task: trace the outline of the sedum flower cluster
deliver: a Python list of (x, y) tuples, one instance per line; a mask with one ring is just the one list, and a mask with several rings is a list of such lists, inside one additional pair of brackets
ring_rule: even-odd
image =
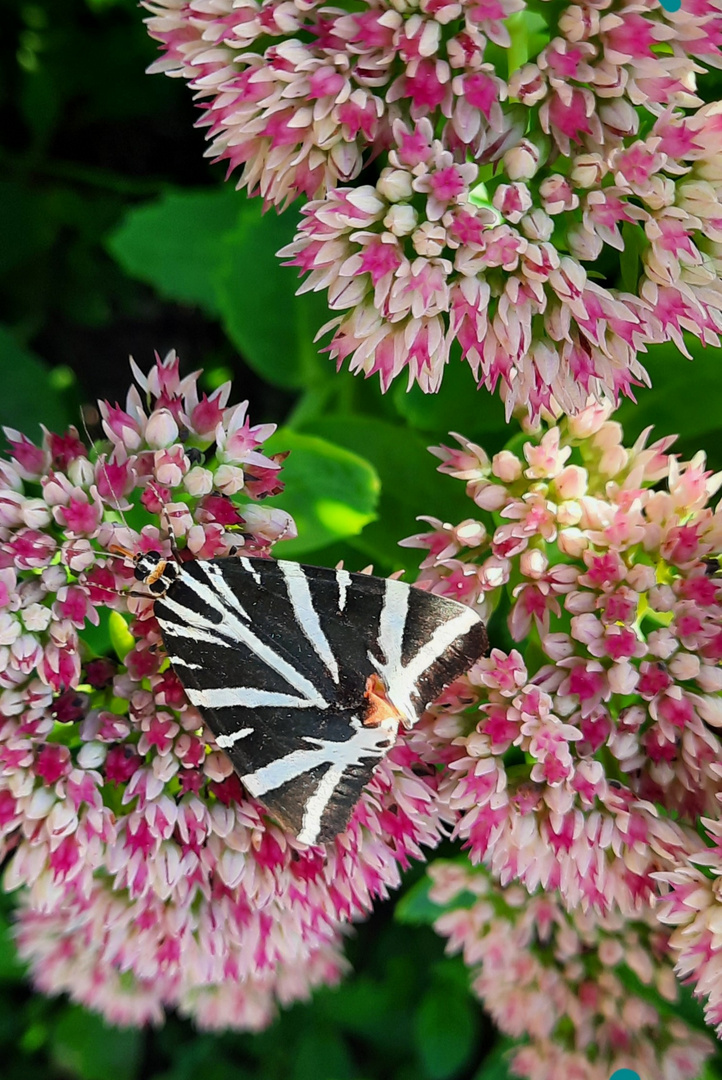
[(429, 590), (473, 604), (490, 619), (491, 654), (474, 665), (468, 677), (445, 693), (430, 736), (446, 766), (441, 793), (458, 816), (456, 830), (474, 862), (485, 862), (502, 881), (558, 890), (565, 906), (632, 912), (655, 899), (658, 874), (682, 865), (703, 846), (695, 829), (699, 815), (719, 815), (722, 702), (722, 581), (715, 576), (722, 544), (722, 509), (709, 504), (722, 479), (707, 472), (703, 453), (684, 463), (668, 452), (672, 438), (650, 442), (646, 431), (631, 448), (624, 445), (622, 429), (602, 406), (593, 406), (489, 458), (483, 449), (458, 436), (458, 446), (437, 448), (441, 471), (465, 483), (472, 517), (454, 524), (428, 518), (429, 530), (404, 542), (425, 551), (419, 582)]
[(577, 909), (569, 913), (553, 893), (530, 895), (516, 884), (503, 888), (488, 875), (465, 864), (436, 860), (429, 870), (432, 881), (430, 899), (445, 908), (434, 924), (437, 932), (447, 939), (449, 952), (461, 952), (472, 971), (472, 988), (503, 1034), (523, 1040), (509, 1055), (512, 1073), (527, 1080), (608, 1080), (619, 1069), (662, 1080), (696, 1080), (713, 1049), (713, 1041), (674, 1016), (678, 990), (667, 951), (667, 937), (648, 908), (641, 910), (632, 921), (616, 915), (599, 916)]
[(430, 393), (438, 389), (448, 360), (461, 356), (469, 365), (478, 384), (502, 395), (508, 412), (579, 412), (591, 397), (615, 402), (648, 378), (638, 356), (652, 343), (674, 340), (684, 352), (683, 331), (716, 345), (722, 322), (720, 259), (722, 112), (697, 94), (696, 76), (719, 64), (722, 15), (712, 0), (667, 13), (655, 0), (587, 0), (561, 5), (541, 0), (378, 0), (351, 8), (304, 0), (146, 0), (149, 31), (164, 51), (154, 69), (188, 80), (202, 104), (212, 155), (240, 172), (239, 185), (281, 207), (299, 195), (309, 200), (296, 240), (282, 252), (307, 276), (302, 289), (326, 290), (332, 312), (330, 356), (367, 376), (378, 372), (384, 390), (401, 373)]
[[(449, 812), (437, 797), (438, 775), (421, 760), (426, 748), (418, 735), (398, 746), (375, 772), (345, 833), (327, 846), (310, 848), (283, 832), (242, 789), (225, 754), (217, 749), (165, 657), (150, 598), (136, 585), (132, 564), (112, 549), (154, 550), (183, 559), (222, 556), (241, 548), (247, 555), (268, 556), (274, 539), (295, 534), (287, 514), (263, 505), (262, 496), (278, 492), (282, 456), (263, 453), (274, 424), (251, 425), (245, 404), (229, 405), (229, 383), (208, 396), (197, 389), (198, 372), (181, 379), (178, 360), (172, 353), (144, 376), (134, 367), (137, 380), (124, 405), (99, 403), (106, 440), (90, 455), (73, 428), (65, 436), (46, 432), (39, 446), (9, 430), (10, 456), (0, 462), (0, 856), (6, 863), (4, 888), (21, 892), (16, 938), (37, 985), (47, 992), (64, 991), (118, 1024), (156, 1022), (173, 1006), (205, 1027), (261, 1028), (271, 1020), (276, 1005), (307, 996), (314, 984), (336, 982), (346, 967), (340, 947), (344, 927), (398, 883), (400, 868), (438, 842)], [(108, 633), (117, 644), (118, 660), (106, 655)]]

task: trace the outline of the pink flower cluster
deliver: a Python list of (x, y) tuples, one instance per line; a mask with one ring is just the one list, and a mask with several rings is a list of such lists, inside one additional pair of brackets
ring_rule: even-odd
[(722, 547), (722, 509), (708, 505), (722, 478), (707, 472), (702, 453), (686, 464), (666, 452), (674, 439), (664, 438), (648, 446), (648, 431), (631, 447), (624, 447), (622, 428), (598, 405), (530, 437), (517, 454), (505, 449), (490, 459), (481, 448), (458, 436), (459, 448), (438, 448), (442, 471), (464, 482), (476, 515), (455, 525), (428, 518), (430, 530), (404, 542), (425, 550), (420, 585), (478, 607), (483, 617), (496, 610), (489, 629), (492, 642), (524, 642), (523, 650), (497, 647), (442, 697), (430, 739), (437, 739), (437, 755), (447, 764), (441, 793), (460, 816), (456, 828), (475, 861), (484, 861), (502, 881), (559, 890), (565, 905), (631, 911), (650, 902), (658, 890), (655, 874), (682, 864), (702, 846), (695, 829), (699, 814), (719, 814), (722, 705), (722, 582), (710, 572)]
[[(706, 106), (695, 90), (696, 74), (721, 61), (722, 15), (712, 0), (701, 0), (670, 15), (654, 0), (597, 0), (563, 6), (519, 0), (375, 0), (356, 12), (322, 6), (315, 0), (218, 0), (147, 0), (149, 30), (165, 51), (155, 69), (188, 79), (204, 104), (214, 155), (242, 169), (240, 184), (281, 206), (299, 194), (311, 199), (296, 241), (282, 252), (308, 276), (301, 288), (327, 291), (334, 333), (329, 354), (367, 376), (378, 372), (384, 390), (401, 371), (428, 392), (438, 390), (448, 360), (463, 357), (480, 386), (499, 391), (509, 411), (577, 413), (592, 398), (614, 401), (648, 379), (637, 355), (650, 344), (672, 339), (684, 350), (683, 330), (716, 345), (722, 326), (720, 152), (722, 123), (719, 103)], [(371, 163), (379, 175), (375, 183), (348, 186)]]
[[(258, 501), (279, 489), (280, 456), (267, 456), (262, 447), (275, 425), (250, 425), (244, 404), (230, 407), (228, 384), (208, 396), (198, 393), (197, 373), (181, 378), (178, 359), (171, 353), (130, 391), (125, 406), (100, 403), (108, 445), (91, 457), (73, 428), (65, 437), (46, 432), (41, 446), (10, 430), (11, 457), (0, 462), (0, 857), (7, 859), (5, 888), (22, 890), (17, 941), (38, 985), (48, 992), (64, 991), (119, 1024), (158, 1021), (165, 1007), (177, 1007), (204, 1026), (254, 1028), (269, 1022), (275, 1003), (306, 996), (313, 985), (337, 980), (346, 966), (339, 947), (344, 923), (367, 912), (373, 900), (398, 883), (400, 868), (438, 842), (450, 813), (437, 799), (438, 775), (421, 761), (423, 737), (415, 736), (394, 750), (369, 783), (347, 831), (326, 847), (309, 848), (283, 832), (243, 791), (224, 752), (218, 750), (165, 658), (150, 601), (134, 596), (132, 567), (110, 551), (114, 546), (204, 558), (229, 554), (240, 546), (248, 554), (267, 555), (275, 538), (294, 534), (289, 516)], [(93, 654), (94, 628), (100, 623), (120, 643), (121, 663)]]
[[(694, 986), (696, 996), (705, 999), (705, 1020), (716, 1028), (718, 1037), (722, 1037), (722, 825), (718, 811), (714, 819), (702, 818), (710, 848), (692, 857), (689, 863), (659, 875), (668, 892), (657, 914), (660, 921), (674, 928), (669, 941), (670, 952), (676, 957), (676, 972), (682, 980)], [(722, 776), (722, 761), (711, 767)]]
[[(448, 940), (448, 951), (461, 952), (472, 971), (472, 988), (503, 1033), (524, 1042), (511, 1052), (510, 1065), (515, 1075), (533, 1080), (609, 1080), (617, 1069), (632, 1069), (641, 1076), (666, 1080), (696, 1080), (713, 1049), (713, 1041), (674, 1016), (677, 988), (668, 954), (666, 937), (649, 910), (642, 910), (634, 920), (565, 910), (554, 894), (529, 896), (520, 886), (501, 887), (491, 877), (464, 864), (438, 860), (428, 869), (433, 882), (429, 898), (448, 909), (436, 919), (435, 929)], [(659, 996), (658, 1007), (629, 989), (628, 972)]]

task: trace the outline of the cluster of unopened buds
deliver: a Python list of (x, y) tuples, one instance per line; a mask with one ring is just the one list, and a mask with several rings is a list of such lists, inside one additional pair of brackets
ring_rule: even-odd
[[(383, 389), (402, 373), (430, 393), (439, 388), (447, 361), (461, 355), (479, 384), (502, 393), (508, 412), (578, 412), (591, 397), (615, 402), (648, 378), (639, 356), (650, 344), (673, 340), (685, 351), (683, 331), (716, 345), (722, 324), (720, 154), (722, 127), (720, 103), (705, 104), (696, 91), (696, 75), (719, 63), (722, 14), (711, 0), (668, 14), (653, 0), (554, 5), (546, 1), (502, 0), (498, 3), (375, 0), (354, 13), (312, 2), (146, 0), (149, 30), (164, 52), (154, 69), (187, 79), (204, 104), (212, 155), (241, 170), (239, 185), (281, 207), (300, 194), (309, 199), (297, 239), (281, 253), (308, 275), (302, 289), (326, 290), (332, 312), (330, 356), (367, 375), (378, 372)], [(375, 183), (352, 184), (371, 162), (379, 173)]]

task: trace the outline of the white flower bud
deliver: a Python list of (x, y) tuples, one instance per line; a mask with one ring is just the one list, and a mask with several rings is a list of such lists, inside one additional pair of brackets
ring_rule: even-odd
[(160, 409), (151, 414), (145, 429), (145, 440), (152, 449), (162, 449), (170, 446), (178, 441), (179, 430), (172, 413), (166, 409)]
[(23, 522), (29, 528), (42, 530), (51, 522), (51, 515), (50, 510), (45, 501), (39, 498), (33, 498), (31, 499), (26, 499), (21, 510)]
[(385, 168), (376, 184), (376, 188), (380, 195), (392, 203), (396, 203), (410, 199), (413, 193), (412, 185), (413, 177), (407, 170)]
[(85, 456), (78, 456), (69, 463), (67, 470), (67, 474), (73, 485), (84, 488), (89, 487), (93, 482), (95, 478), (95, 472), (94, 467), (90, 461)]
[(703, 664), (697, 677), (697, 683), (702, 690), (707, 693), (714, 693), (722, 690), (722, 668), (708, 664)]
[(702, 696), (695, 695), (694, 700), (697, 712), (702, 719), (711, 726), (715, 728), (722, 728), (722, 698), (716, 695)]
[(415, 231), (411, 238), (415, 251), (421, 256), (432, 258), (440, 255), (446, 245), (447, 236), (446, 231), (442, 226), (427, 220)]
[(543, 210), (539, 206), (523, 217), (520, 222), (521, 230), (528, 239), (541, 242), (546, 242), (550, 240), (554, 230), (554, 223), (551, 217)]
[(99, 742), (87, 742), (82, 745), (77, 755), (77, 762), (80, 767), (84, 769), (96, 769), (102, 766), (106, 758), (108, 748)]
[[(679, 651), (672, 659), (669, 665), (669, 671), (673, 678), (678, 681), (689, 681), (697, 678), (701, 666), (701, 662), (699, 657), (690, 653)], [(722, 708), (722, 699), (719, 704)]]
[(601, 155), (594, 153), (576, 155), (574, 159), (572, 168), (569, 175), (572, 182), (578, 187), (587, 188), (597, 187), (608, 171), (608, 167)]
[(40, 787), (35, 789), (29, 802), (25, 807), (25, 816), (30, 820), (39, 820), (47, 817), (56, 802), (56, 796), (52, 788), (44, 787)]
[(237, 466), (229, 465), (221, 465), (216, 471), (214, 475), (214, 483), (217, 490), (226, 495), (233, 495), (244, 488), (244, 476), (243, 469)]
[(292, 539), (298, 536), (294, 520), (286, 511), (256, 504), (250, 504), (242, 508), (242, 514), (247, 530), (257, 536), (272, 542), (283, 539)]
[(22, 495), (8, 490), (5, 490), (0, 493), (0, 527), (8, 527), (13, 528), (23, 524), (22, 514), (25, 499)]
[(26, 629), (35, 632), (41, 632), (47, 629), (52, 617), (51, 609), (39, 603), (33, 603), (22, 610), (22, 619)]
[(513, 181), (531, 179), (537, 172), (541, 164), (542, 152), (539, 146), (524, 137), (518, 144), (507, 151), (502, 158), (503, 169), (507, 177)]
[(603, 241), (599, 234), (586, 228), (582, 225), (578, 225), (569, 229), (567, 233), (567, 241), (570, 252), (576, 259), (587, 261), (595, 261), (600, 255), (604, 246)]
[(418, 214), (414, 207), (408, 204), (392, 205), (383, 222), (385, 228), (395, 235), (400, 236), (408, 235), (416, 228), (418, 221)]
[(208, 469), (199, 466), (195, 466), (184, 476), (183, 485), (188, 493), (195, 497), (198, 497), (209, 494), (213, 489), (213, 473)]
[(0, 612), (0, 645), (11, 645), (17, 638), (21, 632), (21, 625), (14, 616), (7, 612)]

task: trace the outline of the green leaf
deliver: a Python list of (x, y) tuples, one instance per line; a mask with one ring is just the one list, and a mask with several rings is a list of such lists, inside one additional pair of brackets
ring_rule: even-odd
[(295, 1050), (289, 1070), (289, 1080), (348, 1080), (353, 1074), (353, 1066), (344, 1041), (332, 1026), (313, 1027), (309, 1026), (302, 1036)]
[(17, 957), (9, 921), (4, 910), (0, 910), (0, 983), (12, 983), (19, 982), (24, 974), (24, 967)]
[(43, 423), (51, 430), (63, 432), (71, 421), (63, 396), (53, 384), (53, 374), (34, 353), (21, 347), (9, 331), (0, 326), (0, 379), (2, 386), (0, 397), (0, 425), (6, 425), (20, 430), (37, 442), (40, 436), (39, 424)]
[(130, 650), (134, 647), (135, 641), (122, 614), (116, 611), (111, 611), (108, 620), (108, 627), (110, 642), (114, 651), (120, 660), (123, 660)]
[(98, 626), (88, 623), (83, 630), (83, 644), (91, 657), (97, 657), (106, 656), (114, 646), (110, 630), (111, 616), (118, 616), (119, 612), (112, 612), (101, 606), (96, 608), (99, 618)]
[[(507, 1063), (510, 1049), (515, 1045), (510, 1039), (502, 1039), (485, 1059), (481, 1067), (474, 1075), (474, 1080), (510, 1080), (511, 1074)], [(558, 1080), (564, 1080), (561, 1076)]]
[(381, 495), (378, 507), (378, 519), (351, 542), (365, 558), (380, 564), (378, 572), (404, 567), (413, 571), (419, 566), (420, 554), (417, 550), (398, 547), (398, 541), (407, 536), (424, 530), (426, 526), (417, 522), (417, 515), (434, 515), (453, 522), (476, 516), (476, 506), (465, 496), (465, 485), (438, 473), (436, 469), (438, 462), (428, 451), (425, 439), (401, 425), (362, 416), (334, 416), (308, 424), (304, 429), (361, 454), (374, 466), (381, 481)]
[[(429, 893), (433, 883), (428, 876), (424, 876), (406, 891), (396, 903), (394, 915), (397, 922), (408, 925), (431, 925), (445, 912), (458, 909), (471, 907), (479, 899), (472, 892), (464, 891), (456, 895), (449, 904), (439, 905), (430, 899)], [(468, 859), (464, 856), (457, 860), (434, 860), (443, 863), (458, 861), (468, 866)]]
[(46, 250), (52, 243), (57, 225), (46, 212), (42, 191), (31, 185), (9, 181), (0, 181), (0, 230), (3, 240), (0, 250), (0, 273), (5, 273), (12, 268), (28, 262), (36, 253)]
[(624, 247), (620, 254), (620, 262), (622, 286), (625, 290), (635, 295), (638, 293), (639, 279), (642, 269), (642, 255), (649, 246), (649, 242), (642, 226), (631, 222), (623, 221), (621, 230)]
[(223, 239), (235, 226), (246, 205), (243, 197), (229, 187), (197, 191), (170, 191), (157, 200), (133, 208), (107, 240), (107, 249), (128, 274), (153, 286), (162, 297), (182, 303), (196, 304), (212, 315), (218, 315), (218, 302), (215, 285)]
[(250, 366), (267, 381), (284, 388), (308, 390), (334, 378), (333, 366), (319, 357), (313, 338), (330, 315), (323, 293), (311, 293), (295, 296), (299, 281), (296, 269), (283, 266), (275, 252), (292, 240), (299, 220), (296, 212), (288, 211), (282, 216), (270, 211), (263, 215), (259, 202), (245, 205), (243, 215), (233, 233), (224, 238), (217, 280), (217, 292), (224, 329)]
[(52, 1053), (55, 1060), (65, 1073), (87, 1080), (133, 1080), (138, 1076), (141, 1060), (142, 1032), (136, 1029), (122, 1030), (110, 1027), (99, 1017), (76, 1006), (69, 1006), (63, 1012), (52, 1034)]
[(694, 360), (688, 360), (671, 341), (651, 348), (647, 355), (641, 354), (640, 359), (649, 372), (653, 385), (652, 389), (640, 388), (637, 392), (638, 404), (625, 399), (615, 416), (625, 428), (625, 444), (629, 445), (645, 427), (653, 425), (652, 439), (678, 432), (680, 437), (672, 450), (687, 459), (699, 450), (706, 450), (710, 468), (722, 469), (722, 350), (709, 346), (705, 347), (690, 335), (685, 335), (685, 342)]
[(484, 448), (492, 453), (503, 447), (508, 436), (508, 427), (505, 420), (503, 403), (497, 394), (491, 394), (485, 389), (477, 390), (472, 371), (465, 362), (452, 360), (446, 367), (440, 390), (435, 394), (426, 394), (416, 384), (408, 391), (404, 379), (398, 379), (391, 392), (398, 412), (414, 427), (422, 431), (444, 435), (453, 430), (470, 438), (483, 437)]
[(375, 520), (379, 489), (379, 479), (372, 465), (361, 456), (324, 439), (282, 428), (266, 444), (266, 452), (273, 453), (285, 450), (292, 451), (284, 464), (283, 475), (286, 487), (283, 494), (266, 501), (271, 505), (281, 507), (292, 515), (298, 528), (298, 538), (280, 542), (275, 549), (281, 558), (294, 558), (348, 537), (356, 536), (366, 525)]
[(467, 990), (448, 979), (435, 978), (422, 1000), (415, 1018), (414, 1033), (416, 1048), (429, 1080), (448, 1080), (460, 1073), (471, 1057), (476, 1042), (478, 1025), (478, 1011)]

